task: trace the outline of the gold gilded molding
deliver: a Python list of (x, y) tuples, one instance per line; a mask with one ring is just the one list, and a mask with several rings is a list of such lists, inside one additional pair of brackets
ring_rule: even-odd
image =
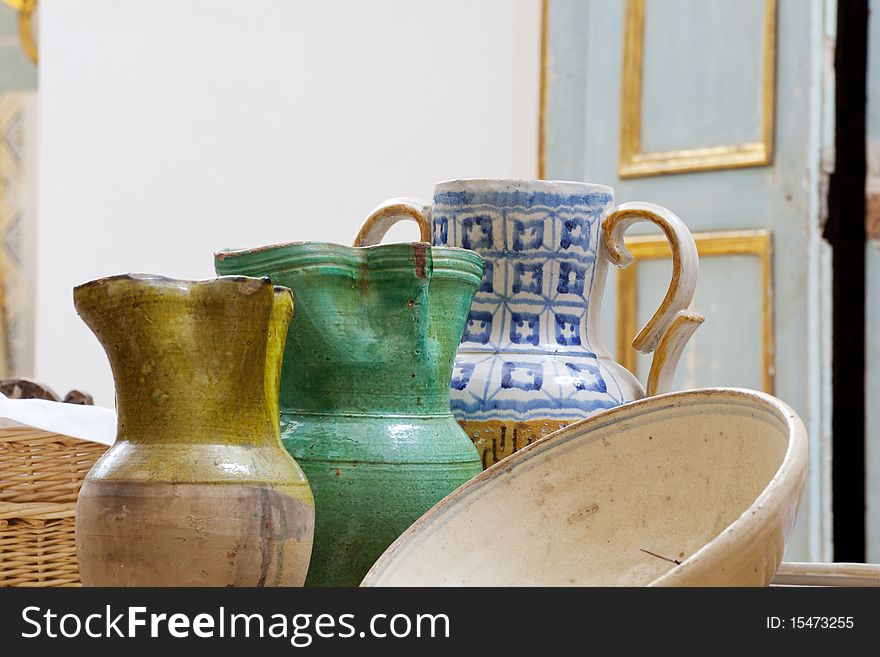
[(623, 45), (623, 65), (621, 82), (620, 143), (618, 174), (622, 179), (663, 174), (768, 165), (772, 163), (775, 115), (776, 24), (777, 0), (765, 0), (764, 11), (761, 131), (760, 141), (736, 145), (727, 145), (656, 152), (642, 152), (641, 133), (644, 14), (645, 0), (627, 0)]
[(542, 0), (541, 5), (540, 69), (539, 96), (538, 163), (537, 178), (543, 180), (546, 176), (546, 151), (548, 88), (549, 44), (549, 8), (550, 0)]
[[(773, 394), (775, 387), (775, 345), (772, 272), (772, 236), (769, 230), (753, 230), (695, 233), (693, 237), (700, 257), (740, 255), (751, 255), (759, 258), (761, 267), (762, 365), (762, 383), (764, 391)], [(637, 325), (637, 299), (638, 263), (643, 260), (669, 258), (671, 253), (665, 236), (651, 236), (627, 237), (625, 243), (633, 258), (633, 263), (629, 268), (617, 271), (617, 313), (616, 360), (636, 375), (637, 355), (628, 338), (635, 333)]]
[(38, 0), (3, 0), (4, 3), (13, 9), (18, 12), (18, 17), (19, 37), (22, 48), (29, 59), (36, 64), (38, 61), (38, 51), (33, 29), (33, 16), (37, 6)]
[(34, 64), (38, 64), (38, 49), (34, 35), (33, 16), (36, 9), (38, 0), (22, 0), (22, 5), (19, 11), (19, 35), (24, 52)]

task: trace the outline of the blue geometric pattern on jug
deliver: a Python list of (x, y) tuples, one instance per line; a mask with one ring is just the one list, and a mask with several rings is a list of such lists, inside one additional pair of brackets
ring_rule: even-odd
[(502, 367), (502, 373), (501, 388), (515, 388), (528, 391), (535, 390), (540, 390), (543, 384), (543, 365), (539, 363), (525, 363), (521, 362), (505, 361)]
[[(559, 244), (563, 230), (563, 220), (553, 214), (551, 208), (509, 208), (475, 207), (460, 209), (435, 207), (436, 235), (445, 227), (447, 244), (474, 246), (475, 242), (492, 243), (492, 247), (478, 249), (487, 264), (483, 280), (473, 302), (473, 310), (491, 313), (496, 320), (493, 324), (493, 333), (485, 344), (483, 332), (478, 343), (503, 348), (505, 344), (558, 344), (551, 308), (562, 314), (579, 316), (582, 322), (586, 316), (588, 302), (584, 292), (589, 278), (592, 283), (598, 239), (598, 224), (604, 208), (565, 208), (563, 214), (568, 217), (576, 212), (579, 216), (578, 226), (587, 227), (591, 233), (592, 240), (581, 234), (582, 228), (567, 234), (568, 254), (560, 247), (548, 248), (548, 244)], [(542, 247), (536, 251), (518, 253), (505, 247), (514, 240), (513, 228), (518, 223), (532, 228), (519, 241)], [(511, 312), (527, 313), (540, 316), (535, 327), (533, 317), (530, 330), (524, 333), (518, 322), (511, 322)], [(525, 213), (538, 214), (541, 218), (537, 223), (533, 220), (509, 219)], [(579, 331), (581, 344), (590, 346), (583, 325)], [(534, 231), (537, 224), (545, 226), (541, 241)], [(487, 220), (491, 216), (494, 222), (490, 228)], [(521, 308), (507, 308), (513, 302)]]
[(543, 290), (543, 263), (528, 263), (520, 262), (514, 264), (514, 281), (511, 289), (513, 294), (517, 294), (521, 292), (529, 292), (537, 295), (541, 295)]
[(484, 261), (484, 274), (480, 285), (477, 292), (484, 292), (492, 293), (494, 290), (493, 286), (494, 270), (494, 262), (490, 261)]
[(432, 244), (436, 246), (446, 246), (448, 243), (448, 217), (434, 217), (432, 221), (433, 228), (432, 235)]
[(572, 262), (562, 261), (559, 264), (559, 274), (557, 286), (557, 293), (564, 294), (568, 294), (583, 295), (587, 271), (587, 267)]
[(535, 250), (541, 248), (544, 244), (544, 218), (530, 220), (520, 219), (514, 221), (513, 226), (511, 250), (515, 252), (520, 252), (524, 250)]
[(536, 347), (540, 341), (540, 315), (532, 313), (510, 312), (511, 317), (510, 340), (516, 344), (531, 344)]
[(481, 344), (488, 344), (491, 334), (493, 317), (490, 312), (470, 310), (468, 317), (461, 339), (461, 343), (469, 342), (473, 342)]
[(453, 370), (453, 374), (451, 382), (451, 387), (457, 390), (464, 390), (467, 386), (474, 371), (475, 367), (475, 363), (460, 363), (456, 362)]
[(441, 192), (435, 195), (434, 199), (435, 205), (450, 205), (457, 206), (481, 204), (488, 204), (498, 206), (524, 206), (528, 207), (539, 205), (551, 208), (577, 205), (588, 206), (605, 206), (611, 203), (613, 196), (604, 192), (597, 192), (585, 194), (564, 194), (541, 192), (526, 192), (518, 191), (510, 192), (488, 191), (457, 191), (453, 192)]
[(588, 363), (578, 365), (567, 361), (565, 365), (573, 377), (573, 382), (576, 389), (607, 393), (607, 387), (599, 368)]
[[(466, 414), (472, 417), (482, 412), (490, 416), (495, 415), (503, 419), (521, 418), (529, 412), (552, 410), (561, 416), (560, 411), (569, 411), (565, 415), (572, 419), (579, 419), (601, 410), (606, 410), (620, 406), (623, 402), (606, 395), (602, 397), (583, 400), (575, 400), (571, 399), (559, 400), (542, 397), (525, 400), (494, 400), (486, 404), (479, 401), (469, 402), (457, 397), (452, 398), (450, 410), (455, 414)], [(499, 414), (491, 413), (498, 410)]]
[[(501, 192), (469, 191), (437, 193), (433, 210), (433, 244), (476, 249), (486, 262), (486, 272), (475, 297), (453, 373), (451, 408), (458, 417), (507, 418), (544, 417), (541, 410), (552, 410), (555, 417), (580, 417), (621, 404), (621, 386), (610, 371), (601, 366), (592, 349), (586, 324), (590, 296), (594, 280), (601, 220), (613, 200), (609, 194), (555, 194), (539, 192)], [(524, 354), (520, 359), (510, 351)]]
[[(598, 410), (616, 407), (623, 403), (618, 386), (618, 396), (611, 394), (606, 385), (607, 372), (604, 377), (594, 353), (582, 349), (575, 362), (570, 359), (563, 361), (550, 358), (549, 364), (564, 366), (564, 371), (550, 377), (557, 386), (562, 383), (567, 384), (556, 393), (548, 391), (546, 385), (546, 371), (542, 363), (519, 362), (507, 360), (504, 354), (490, 353), (480, 361), (457, 360), (453, 368), (451, 408), (456, 413), (464, 413), (473, 418), (478, 415), (492, 417), (495, 411), (506, 412), (505, 418), (516, 417), (524, 419), (526, 415), (552, 409), (557, 416), (583, 417)], [(491, 373), (498, 363), (501, 367), (501, 386), (490, 390), (494, 378)], [(484, 366), (489, 363), (489, 371), (479, 380), (473, 378), (477, 367)], [(473, 383), (477, 383), (480, 390), (475, 392)], [(472, 352), (469, 357), (478, 355)]]
[(560, 240), (560, 248), (567, 250), (573, 245), (582, 247), (585, 251), (589, 250), (589, 245), (591, 233), (590, 221), (588, 219), (576, 218), (571, 218), (563, 221), (563, 228)]
[(468, 249), (492, 248), (493, 244), (493, 225), (492, 217), (488, 215), (476, 215), (464, 219), (462, 223), (462, 242), (463, 248)]
[(580, 324), (580, 317), (576, 315), (556, 313), (555, 316), (555, 336), (557, 344), (569, 346), (581, 345)]

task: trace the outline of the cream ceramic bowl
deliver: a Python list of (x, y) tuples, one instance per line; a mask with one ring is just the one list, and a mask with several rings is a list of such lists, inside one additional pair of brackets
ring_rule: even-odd
[(362, 586), (663, 586), (768, 585), (774, 577), (794, 522), (807, 468), (807, 435), (802, 422), (791, 408), (774, 397), (754, 391), (731, 389), (704, 389), (658, 396), (630, 403), (561, 429), (493, 466), (436, 504), (391, 545), (363, 579)]

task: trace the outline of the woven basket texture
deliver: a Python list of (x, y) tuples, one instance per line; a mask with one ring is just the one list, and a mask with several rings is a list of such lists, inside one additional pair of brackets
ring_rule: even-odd
[(24, 586), (37, 587), (81, 585), (76, 559), (75, 540), (75, 510), (77, 496), (84, 478), (97, 459), (108, 449), (106, 445), (26, 428), (2, 428), (0, 432), (0, 586)]

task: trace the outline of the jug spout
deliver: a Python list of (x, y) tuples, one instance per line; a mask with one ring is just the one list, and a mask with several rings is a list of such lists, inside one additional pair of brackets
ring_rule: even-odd
[(184, 281), (157, 276), (128, 274), (95, 280), (74, 288), (74, 301), (77, 312), (96, 335), (105, 350), (114, 375), (119, 426), (118, 440), (151, 441), (173, 437), (176, 442), (231, 442), (240, 444), (257, 443), (267, 435), (277, 435), (277, 400), (280, 366), (287, 326), (293, 310), (290, 290), (276, 289), (266, 278), (230, 277), (199, 281)]
[(281, 410), (309, 413), (411, 413), (413, 404), (420, 413), (449, 415), (449, 387), (455, 354), (473, 297), (484, 271), (481, 257), (464, 249), (436, 248), (426, 243), (397, 243), (362, 248), (317, 242), (288, 244), (215, 254), (215, 264), (218, 274), (265, 275), (293, 290), (298, 310), (290, 325), (281, 392)]

